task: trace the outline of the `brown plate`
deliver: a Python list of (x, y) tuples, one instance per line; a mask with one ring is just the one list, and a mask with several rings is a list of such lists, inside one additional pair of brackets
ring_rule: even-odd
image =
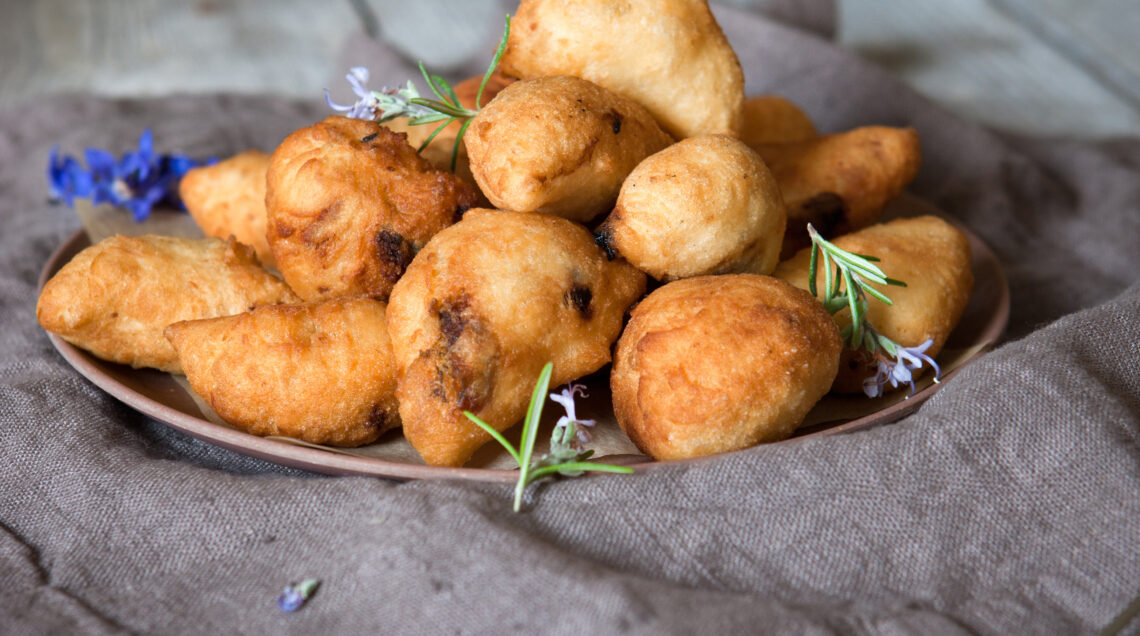
[[(460, 468), (425, 466), (398, 431), (393, 431), (374, 444), (358, 449), (336, 449), (306, 444), (283, 438), (264, 438), (245, 433), (221, 422), (189, 389), (184, 379), (149, 369), (135, 369), (96, 358), (51, 333), (48, 337), (66, 361), (91, 382), (137, 411), (206, 442), (272, 462), (321, 473), (370, 475), (401, 479), (448, 478), (510, 483), (518, 478), (508, 454), (493, 444), (487, 444), (466, 467)], [(942, 384), (951, 379), (959, 369), (987, 351), (1000, 338), (1008, 322), (1010, 303), (1008, 287), (1002, 266), (988, 246), (968, 229), (958, 225), (970, 241), (975, 287), (962, 319), (937, 359), (943, 369)], [(940, 387), (926, 376), (913, 396), (906, 399), (904, 390), (873, 400), (860, 396), (827, 396), (814, 408), (794, 437), (781, 443), (794, 443), (799, 438), (849, 432), (893, 422), (911, 413)], [(663, 464), (638, 453), (612, 419), (607, 368), (584, 380), (591, 397), (579, 406), (580, 416), (598, 419), (593, 446), (607, 461), (644, 469)], [(50, 258), (41, 272), (39, 288), (78, 252), (91, 244), (83, 230), (70, 237)], [(946, 216), (920, 199), (904, 195), (889, 207), (883, 218), (932, 214)], [(552, 426), (558, 407), (546, 409), (545, 426)], [(540, 432), (539, 440), (549, 439), (549, 434)]]

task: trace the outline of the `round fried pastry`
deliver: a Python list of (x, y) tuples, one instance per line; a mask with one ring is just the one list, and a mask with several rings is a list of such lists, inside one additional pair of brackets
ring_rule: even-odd
[(473, 187), (449, 173), (436, 169), (407, 144), (405, 136), (368, 121), (335, 116), (290, 134), (273, 154), (267, 176), (268, 240), (279, 270), (296, 293), (308, 301), (345, 296), (367, 295), (384, 301), (414, 255), (432, 235), (455, 221), (478, 200)]
[(735, 134), (739, 128), (744, 97), (744, 77), (739, 61), (704, 0), (522, 0), (512, 21), (510, 37), (500, 65), (504, 73), (526, 79), (549, 75), (566, 74), (587, 79), (643, 105), (671, 135), (681, 138), (702, 134)]
[(623, 256), (632, 264), (657, 279), (665, 281), (700, 275), (739, 272), (769, 274), (778, 262), (786, 219), (782, 197), (774, 179), (758, 155), (741, 141), (725, 135), (707, 135), (687, 138), (643, 160), (623, 183), (615, 209), (595, 234), (600, 245)]
[(384, 303), (366, 297), (303, 304), (268, 306), (234, 316), (174, 323), (164, 333), (176, 349), (190, 385), (225, 422), (252, 434), (286, 436), (313, 443), (349, 447), (372, 443), (384, 432), (400, 424), (395, 392), (397, 374), (387, 333)]
[(472, 172), (481, 190), (495, 206), (506, 210), (543, 212), (585, 222), (611, 209), (625, 177), (646, 157), (669, 145), (673, 141), (641, 106), (585, 80), (565, 75), (515, 82), (501, 91), (472, 121), (465, 137)]
[(552, 387), (589, 374), (610, 361), (610, 347), (620, 332), (624, 312), (645, 290), (645, 275), (623, 261), (609, 261), (583, 226), (551, 215), (473, 209), (457, 224), (437, 234), (416, 257), (392, 292), (387, 319), (400, 375), (397, 392), (405, 437), (429, 465), (461, 465), (491, 437), (461, 413), (470, 411), (501, 431), (514, 425), (523, 417), (536, 379), (546, 362), (553, 362)]
[(842, 347), (837, 327), (818, 301), (806, 292), (771, 277), (745, 274), (689, 278), (669, 283), (651, 293), (636, 307), (616, 349), (611, 382), (615, 414), (619, 425), (642, 451), (658, 460), (689, 458), (734, 450), (788, 438), (814, 404), (827, 392), (835, 376)]

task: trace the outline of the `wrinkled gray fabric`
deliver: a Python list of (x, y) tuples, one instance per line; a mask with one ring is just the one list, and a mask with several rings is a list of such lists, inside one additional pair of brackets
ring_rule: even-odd
[[(925, 165), (913, 189), (980, 234), (1002, 258), (1013, 293), (1013, 315), (1006, 343), (960, 373), (915, 414), (895, 424), (864, 432), (765, 446), (689, 466), (664, 465), (639, 475), (550, 482), (530, 490), (524, 514), (510, 512), (510, 487), (445, 481), (395, 482), (380, 479), (319, 477), (254, 460), (191, 439), (128, 409), (84, 380), (55, 353), (34, 319), (35, 279), (51, 251), (79, 226), (70, 210), (45, 204), (44, 164), (50, 146), (128, 148), (144, 127), (153, 127), (159, 147), (220, 156), (249, 147), (271, 148), (289, 131), (324, 115), (318, 98), (305, 106), (268, 98), (226, 96), (114, 101), (75, 97), (0, 112), (0, 501), (0, 633), (680, 633), (1090, 633), (1110, 624), (1140, 593), (1140, 290), (1135, 272), (1140, 262), (1140, 140), (1090, 144), (1003, 138), (953, 118), (867, 65), (815, 38), (733, 11), (720, 16), (744, 63), (751, 92), (780, 92), (803, 104), (825, 131), (872, 123), (916, 126), (923, 138)], [(277, 610), (274, 599), (285, 582), (311, 577), (324, 581), (313, 601), (294, 615)]]

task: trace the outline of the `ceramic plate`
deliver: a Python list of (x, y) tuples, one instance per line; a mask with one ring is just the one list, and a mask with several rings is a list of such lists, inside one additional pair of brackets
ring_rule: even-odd
[[(512, 483), (518, 477), (509, 454), (489, 443), (464, 468), (425, 466), (397, 430), (389, 433), (374, 444), (357, 449), (336, 449), (306, 444), (283, 438), (264, 438), (246, 434), (221, 422), (189, 389), (183, 378), (151, 370), (132, 368), (100, 360), (49, 333), (53, 345), (75, 370), (105, 391), (140, 412), (199, 439), (242, 453), (280, 464), (322, 473), (370, 475), (401, 479), (450, 478)], [(799, 438), (849, 432), (892, 422), (912, 412), (963, 367), (988, 350), (1003, 334), (1009, 315), (1009, 292), (1002, 266), (988, 246), (967, 229), (959, 226), (970, 240), (975, 289), (962, 319), (937, 359), (944, 371), (941, 384), (924, 379), (913, 396), (903, 400), (904, 390), (873, 400), (860, 396), (827, 396), (814, 408), (793, 437), (781, 443), (795, 443)], [(663, 464), (640, 454), (621, 432), (612, 416), (607, 369), (584, 379), (591, 397), (578, 405), (579, 416), (598, 419), (592, 448), (609, 463), (625, 464), (640, 470)], [(52, 255), (41, 273), (40, 287), (78, 252), (91, 244), (83, 229), (71, 237)], [(904, 195), (889, 207), (883, 218), (942, 213), (919, 199)], [(550, 403), (544, 425), (551, 427), (560, 407)], [(549, 433), (539, 432), (539, 440), (549, 439)]]

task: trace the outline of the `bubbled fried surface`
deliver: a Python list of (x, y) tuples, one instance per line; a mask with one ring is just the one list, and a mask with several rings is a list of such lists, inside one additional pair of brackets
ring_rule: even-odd
[[(891, 220), (832, 240), (836, 246), (853, 253), (881, 258), (877, 264), (886, 276), (906, 283), (905, 287), (870, 284), (893, 301), (891, 307), (873, 298), (868, 299), (867, 319), (881, 334), (906, 347), (918, 346), (930, 338), (934, 343), (925, 353), (933, 358), (940, 351), (965, 310), (973, 288), (970, 243), (959, 230), (944, 220), (931, 216)], [(773, 275), (803, 289), (807, 289), (811, 249), (803, 249), (788, 261), (780, 263)], [(849, 357), (841, 367), (835, 389), (845, 392), (861, 392), (864, 378), (874, 375), (871, 368)], [(841, 327), (849, 323), (849, 314), (845, 311), (834, 316)], [(822, 289), (824, 282), (823, 271), (817, 273), (817, 288)]]
[(465, 138), (472, 172), (483, 193), (497, 207), (508, 210), (544, 212), (583, 222), (611, 210), (623, 181), (642, 159), (666, 147), (672, 140), (640, 105), (587, 81), (566, 75), (516, 82), (505, 88), (473, 119)]
[(707, 274), (741, 272), (768, 274), (776, 266), (781, 248), (786, 218), (783, 201), (774, 179), (758, 155), (741, 141), (725, 135), (706, 135), (685, 139), (643, 160), (623, 183), (615, 209), (597, 232), (599, 242), (658, 280), (669, 280)]
[(396, 372), (386, 326), (385, 303), (367, 298), (354, 298), (311, 303), (262, 307), (239, 315), (174, 323), (164, 332), (177, 351), (190, 385), (225, 422), (254, 435), (282, 435), (313, 443), (349, 447), (372, 443), (384, 432), (400, 425), (395, 393)]
[(740, 127), (744, 81), (743, 72), (736, 56), (704, 0), (522, 0), (514, 17), (508, 44), (500, 66), (505, 73), (526, 79), (543, 76), (565, 74), (587, 79), (643, 105), (667, 132), (678, 138), (704, 134), (735, 134)]
[(450, 173), (436, 169), (407, 144), (405, 137), (371, 122), (334, 116), (290, 134), (273, 154), (267, 177), (268, 240), (279, 270), (297, 294), (308, 301), (361, 294), (385, 300), (412, 257), (435, 233), (458, 220), (461, 214), (476, 203), (476, 190)]
[(182, 372), (175, 351), (163, 336), (163, 329), (173, 322), (237, 314), (261, 305), (295, 302), (300, 299), (282, 282), (259, 265), (252, 249), (231, 240), (178, 238), (159, 236), (132, 237), (116, 235), (80, 252), (44, 286), (37, 305), (37, 317), (42, 327), (100, 358), (137, 367), (150, 367), (173, 373)]
[(658, 460), (688, 458), (744, 448), (787, 438), (831, 385), (837, 369), (841, 347), (838, 329), (822, 306), (806, 292), (771, 277), (745, 274), (688, 278), (658, 288), (637, 305), (617, 346), (611, 382), (615, 412), (619, 425), (642, 451)]
[(899, 194), (916, 175), (921, 162), (919, 135), (912, 129), (868, 126), (842, 133), (817, 137), (803, 141), (779, 144), (762, 144), (754, 147), (771, 170), (783, 194), (788, 214), (783, 259), (811, 244), (805, 227), (809, 223), (826, 238), (858, 230), (876, 221), (887, 203)]
[(466, 462), (475, 450), (492, 438), (461, 414), (466, 409), (501, 431), (514, 425), (524, 416), (535, 381), (545, 363), (553, 362), (552, 387), (598, 370), (610, 360), (610, 347), (620, 332), (624, 311), (644, 292), (645, 276), (623, 261), (609, 261), (584, 227), (555, 216), (473, 209), (457, 224), (437, 234), (417, 256), (394, 289), (388, 310), (388, 326), (401, 376), (397, 391), (405, 436), (428, 464), (458, 466)]
[(253, 247), (260, 261), (267, 267), (274, 267), (274, 262), (266, 236), (266, 175), (271, 155), (257, 150), (248, 150), (215, 164), (191, 169), (182, 178), (179, 184), (179, 193), (188, 211), (207, 236), (225, 239), (232, 235), (241, 243)]

